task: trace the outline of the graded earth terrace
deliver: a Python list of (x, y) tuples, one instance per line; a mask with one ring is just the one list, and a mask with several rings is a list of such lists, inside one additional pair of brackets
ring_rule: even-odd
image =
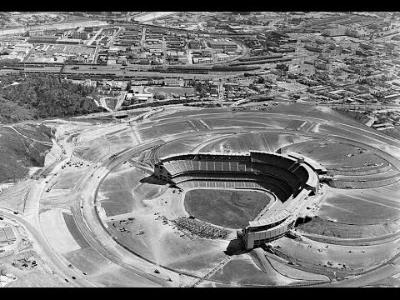
[(101, 123), (98, 116), (68, 121), (54, 120), (42, 122), (55, 130), (54, 145), (46, 157), (45, 167), (33, 175), (28, 185), (21, 183), (0, 193), (1, 215), (11, 219), (25, 220), (24, 226), (38, 238), (42, 236), (49, 260), (60, 276), (68, 275), (66, 284), (82, 286), (371, 286), (383, 284), (398, 274), (400, 171), (399, 162), (400, 144), (397, 140), (380, 134), (331, 110), (300, 104), (278, 104), (272, 112), (236, 111), (229, 109), (202, 109), (171, 105), (163, 110), (145, 110), (140, 113), (149, 116), (139, 121), (137, 113), (125, 119)]

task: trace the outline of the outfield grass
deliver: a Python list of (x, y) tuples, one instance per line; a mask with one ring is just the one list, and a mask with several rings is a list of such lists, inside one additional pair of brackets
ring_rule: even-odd
[(191, 215), (201, 220), (206, 221), (221, 226), (231, 228), (241, 228), (248, 225), (248, 221), (253, 220), (262, 209), (269, 203), (271, 199), (269, 195), (255, 191), (229, 190), (198, 189), (187, 192), (184, 203), (186, 211)]

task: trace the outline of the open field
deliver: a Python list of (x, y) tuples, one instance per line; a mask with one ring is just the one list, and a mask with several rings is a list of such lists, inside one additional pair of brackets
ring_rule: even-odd
[(40, 216), (42, 223), (46, 225), (44, 231), (44, 233), (48, 239), (54, 240), (54, 247), (56, 251), (63, 254), (80, 249), (81, 248), (80, 244), (84, 244), (86, 246), (85, 242), (81, 238), (78, 242), (74, 235), (76, 236), (80, 233), (75, 231), (78, 229), (72, 225), (73, 220), (71, 220), (71, 216), (60, 210), (54, 209), (43, 212)]
[(109, 176), (103, 182), (99, 191), (98, 201), (104, 209), (107, 216), (112, 216), (127, 213), (133, 210), (138, 209), (144, 205), (141, 200), (148, 199), (147, 197), (152, 193), (156, 193), (158, 186), (145, 187), (138, 181), (146, 175), (141, 171), (134, 168), (127, 169), (123, 168), (119, 173), (117, 169), (115, 173)]
[(388, 163), (384, 159), (374, 154), (372, 151), (349, 144), (341, 143), (331, 140), (333, 141), (323, 141), (307, 142), (291, 145), (287, 149), (290, 151), (297, 152), (320, 162), (328, 168), (362, 168), (368, 166), (380, 166)]
[(199, 150), (201, 152), (227, 152), (236, 153), (245, 152), (252, 150), (271, 152), (275, 152), (282, 147), (297, 142), (308, 140), (311, 138), (298, 135), (290, 134), (267, 132), (261, 132), (253, 133), (233, 134), (222, 139), (211, 140), (203, 145)]
[(68, 285), (61, 282), (55, 279), (53, 274), (49, 274), (49, 273), (43, 270), (34, 270), (36, 271), (27, 272), (19, 277), (16, 281), (14, 281), (7, 285), (7, 287), (16, 288), (43, 288), (51, 286), (54, 287), (68, 287)]
[(17, 211), (22, 211), (24, 207), (28, 194), (30, 190), (34, 184), (33, 180), (27, 180), (23, 182), (18, 183), (11, 188), (5, 189), (0, 193), (0, 203), (1, 207)]
[(177, 121), (179, 122), (174, 121), (176, 122), (166, 123), (162, 122), (153, 124), (154, 125), (149, 126), (146, 128), (141, 128), (140, 130), (140, 134), (142, 138), (142, 139), (146, 140), (152, 138), (150, 137), (158, 136), (162, 137), (161, 136), (169, 134), (169, 135), (176, 134), (180, 134), (186, 132), (195, 132), (195, 130), (191, 124), (189, 122), (185, 121)]
[(234, 284), (239, 286), (248, 284), (258, 286), (275, 285), (273, 279), (270, 278), (271, 275), (265, 272), (258, 267), (250, 257), (243, 258), (239, 258), (232, 260), (215, 274), (212, 278), (213, 280), (220, 281), (224, 282), (228, 284)]
[(377, 224), (388, 221), (392, 221), (400, 219), (400, 202), (396, 196), (387, 195), (383, 196), (378, 194), (379, 188), (377, 190), (373, 189), (361, 192), (354, 192), (354, 190), (347, 190), (333, 189), (322, 204), (319, 212), (319, 216), (332, 219), (339, 223), (360, 225)]
[(239, 190), (235, 191), (223, 190), (197, 189), (188, 191), (185, 196), (185, 208), (188, 213), (197, 218), (220, 226), (232, 228), (240, 228), (246, 226), (248, 222), (254, 219), (257, 215), (270, 201), (268, 194), (252, 191), (243, 191)]
[[(207, 135), (203, 135), (205, 136), (188, 137), (183, 139), (175, 140), (169, 142), (163, 145), (158, 149), (158, 153), (159, 157), (165, 157), (170, 155), (190, 152), (198, 146), (199, 142), (203, 141), (205, 142), (209, 140), (211, 136)], [(216, 138), (217, 135), (212, 136)]]
[(335, 271), (338, 273), (342, 272), (344, 273), (355, 274), (378, 266), (382, 264), (382, 260), (387, 260), (393, 257), (396, 252), (396, 248), (400, 240), (393, 241), (385, 244), (380, 244), (368, 246), (345, 246), (341, 245), (327, 244), (306, 239), (302, 241), (298, 241), (286, 238), (282, 238), (272, 243), (274, 247), (279, 247), (279, 251), (283, 253), (285, 257), (289, 257), (290, 260), (303, 267), (302, 269), (315, 272), (322, 267), (327, 267), (325, 275), (331, 275)]

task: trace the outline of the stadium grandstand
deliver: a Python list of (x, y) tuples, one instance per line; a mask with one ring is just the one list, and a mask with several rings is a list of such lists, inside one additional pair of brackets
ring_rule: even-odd
[(202, 153), (190, 153), (164, 157), (154, 165), (154, 175), (160, 179), (167, 181), (182, 189), (208, 188), (213, 189), (250, 189), (264, 191), (274, 196), (277, 204), (257, 219), (250, 222), (238, 235), (242, 240), (246, 249), (251, 249), (264, 243), (281, 237), (293, 227), (296, 221), (298, 213), (304, 205), (308, 196), (317, 194), (319, 185), (319, 174), (326, 174), (326, 169), (314, 161), (292, 152), (287, 154), (271, 153), (256, 151), (249, 151), (249, 153), (233, 155)]

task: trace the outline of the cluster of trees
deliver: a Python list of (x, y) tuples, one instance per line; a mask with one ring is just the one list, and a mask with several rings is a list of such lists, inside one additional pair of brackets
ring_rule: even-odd
[(254, 83), (257, 84), (264, 84), (265, 83), (265, 79), (263, 77), (259, 76), (258, 75), (257, 79), (255, 79)]
[[(66, 80), (60, 80), (59, 76), (41, 75), (26, 75), (17, 85), (6, 86), (0, 89), (0, 96), (4, 99), (0, 103), (1, 107), (0, 111), (2, 116), (5, 108), (9, 110), (13, 109), (19, 111), (30, 114), (17, 117), (18, 120), (22, 120), (29, 115), (30, 118), (65, 117), (84, 114), (101, 111), (95, 104), (93, 100), (88, 98), (88, 96), (94, 96), (95, 92), (95, 88), (76, 84)], [(0, 79), (3, 83), (3, 78)]]
[(208, 95), (206, 94), (211, 92), (212, 87), (211, 83), (208, 82), (202, 83), (198, 81), (196, 81), (193, 86), (195, 90), (195, 92), (201, 96), (202, 97), (206, 97), (204, 96)]
[(153, 96), (154, 99), (159, 100), (165, 100), (167, 97), (166, 93), (162, 92), (155, 92)]
[(22, 106), (19, 105), (11, 101), (5, 99), (0, 96), (0, 123), (13, 123), (22, 121), (35, 119), (35, 113), (31, 110)]
[(372, 78), (361, 77), (363, 78), (360, 78), (355, 82), (359, 84), (373, 85), (374, 81)]
[[(9, 66), (13, 66), (19, 63), (20, 61), (17, 59), (1, 59), (0, 62), (0, 67)], [(8, 54), (6, 52), (2, 52), (1, 54), (0, 52), (0, 55), (4, 55)]]
[(287, 72), (289, 70), (289, 66), (285, 64), (280, 63), (282, 64), (277, 64), (276, 67), (277, 70), (282, 70), (280, 71)]

